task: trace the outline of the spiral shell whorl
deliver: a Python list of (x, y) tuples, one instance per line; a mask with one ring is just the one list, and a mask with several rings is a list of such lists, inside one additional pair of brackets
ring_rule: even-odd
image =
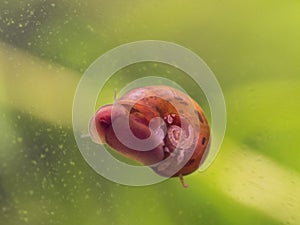
[(188, 149), (193, 145), (194, 139), (194, 133), (193, 129), (191, 125), (188, 126), (188, 132), (186, 132), (183, 128), (176, 125), (173, 125), (169, 127), (167, 132), (166, 143), (169, 148), (172, 152), (173, 151), (177, 148), (180, 149)]

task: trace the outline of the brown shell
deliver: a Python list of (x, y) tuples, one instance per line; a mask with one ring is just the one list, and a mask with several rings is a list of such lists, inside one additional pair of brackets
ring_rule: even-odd
[[(190, 143), (194, 150), (191, 157), (183, 167), (175, 174), (171, 176), (175, 176), (186, 175), (193, 172), (198, 169), (201, 160), (207, 147), (210, 137), (210, 132), (209, 125), (202, 109), (194, 100), (184, 93), (174, 88), (167, 86), (145, 86), (147, 87), (137, 88), (132, 90), (123, 95), (118, 101), (119, 102), (124, 105), (128, 104), (132, 102), (133, 106), (129, 114), (133, 114), (137, 117), (148, 122), (154, 117), (158, 116), (165, 120), (168, 128), (172, 125), (176, 125), (180, 126), (184, 129), (187, 129), (187, 126), (191, 125), (193, 131), (197, 131), (198, 137), (195, 137), (194, 142), (198, 143)], [(167, 171), (168, 167), (161, 169), (158, 167), (152, 166), (153, 169), (159, 174), (163, 176), (170, 176)], [(169, 149), (170, 141), (165, 137), (164, 143)], [(171, 155), (172, 151), (170, 152), (164, 152), (164, 159)]]

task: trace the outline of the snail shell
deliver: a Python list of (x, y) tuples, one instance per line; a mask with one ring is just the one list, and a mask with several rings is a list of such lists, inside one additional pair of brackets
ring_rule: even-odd
[[(130, 91), (125, 94), (112, 105), (106, 105), (101, 107), (95, 114), (90, 123), (90, 135), (94, 141), (101, 144), (106, 143), (111, 147), (123, 155), (139, 162), (145, 165), (149, 165), (158, 174), (164, 176), (183, 176), (191, 173), (198, 169), (209, 141), (210, 133), (209, 125), (202, 109), (194, 100), (184, 93), (174, 88), (166, 86), (145, 86), (147, 87), (137, 88)], [(175, 172), (171, 169), (180, 164), (180, 169)], [(140, 149), (147, 145), (150, 149)], [(149, 144), (141, 145), (143, 141)], [(118, 129), (114, 129), (114, 123)]]

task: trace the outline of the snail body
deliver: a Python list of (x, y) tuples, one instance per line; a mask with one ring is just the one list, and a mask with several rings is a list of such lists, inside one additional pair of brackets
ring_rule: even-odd
[(162, 176), (175, 177), (180, 177), (183, 183), (183, 176), (191, 173), (198, 169), (201, 161), (208, 146), (210, 135), (210, 131), (208, 122), (201, 107), (191, 98), (186, 94), (174, 88), (167, 86), (148, 86), (134, 89), (126, 93), (113, 104), (100, 107), (91, 120), (89, 127), (91, 137), (96, 142), (101, 144), (105, 143), (123, 155), (150, 167), (158, 174)]

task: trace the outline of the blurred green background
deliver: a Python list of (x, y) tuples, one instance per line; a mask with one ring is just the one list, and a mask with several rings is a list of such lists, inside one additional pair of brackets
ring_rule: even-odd
[[(142, 224), (206, 224), (271, 224), (300, 224), (300, 121), (299, 117), (300, 107), (300, 0), (278, 1), (249, 1), (195, 0), (185, 1), (173, 0), (159, 1), (131, 0), (127, 1), (79, 0), (62, 1), (58, 0), (0, 0), (0, 197), (0, 225), (29, 224), (78, 224), (82, 225), (105, 224), (127, 225)], [(170, 179), (162, 183), (145, 187), (128, 187), (111, 182), (94, 172), (83, 159), (74, 140), (71, 121), (73, 96), (79, 79), (90, 64), (103, 53), (121, 44), (144, 39), (155, 39), (175, 42), (190, 49), (203, 58), (216, 75), (223, 90), (227, 106), (228, 120), (226, 135), (218, 157), (208, 170), (187, 176), (188, 189), (183, 189), (177, 179)], [(128, 67), (117, 73), (108, 83), (100, 99), (104, 102), (112, 102), (114, 89), (118, 90), (129, 81), (138, 77), (153, 75), (172, 77), (190, 92), (191, 96), (203, 104), (205, 111), (209, 114), (209, 109), (201, 94), (183, 74), (168, 66), (146, 63)]]

